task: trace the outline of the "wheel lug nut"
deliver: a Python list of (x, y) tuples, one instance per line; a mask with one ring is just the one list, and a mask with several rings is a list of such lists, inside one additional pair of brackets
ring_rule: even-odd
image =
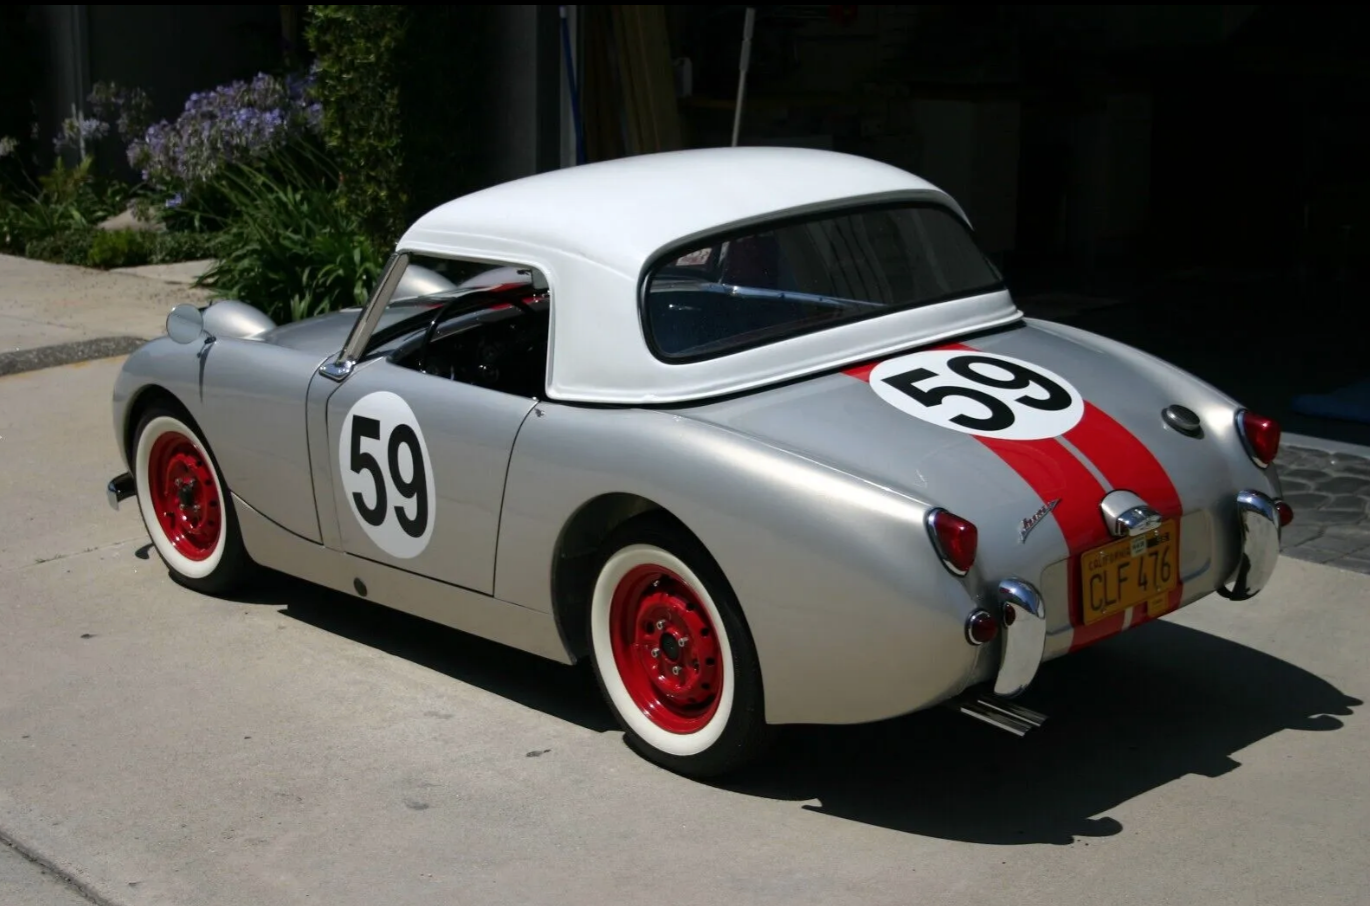
[(679, 675), (682, 668), (678, 665), (672, 666), (672, 675)]
[(690, 640), (688, 636), (682, 636), (678, 638), (678, 645), (683, 648), (684, 646), (688, 644)]
[(655, 624), (657, 631), (664, 630), (666, 624), (664, 619), (659, 619)]
[(660, 649), (655, 647), (650, 650), (650, 655), (654, 660), (660, 656)]

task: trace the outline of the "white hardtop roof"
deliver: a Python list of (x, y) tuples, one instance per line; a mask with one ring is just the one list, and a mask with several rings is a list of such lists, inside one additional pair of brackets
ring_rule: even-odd
[(862, 199), (930, 198), (949, 205), (963, 218), (964, 213), (949, 196), (924, 180), (892, 166), (853, 155), (809, 149), (748, 147), (702, 149), (637, 156), (551, 171), (497, 185), (448, 202), (417, 219), (401, 242), (441, 243), (464, 236), (511, 239), (586, 258), (635, 279), (648, 260), (664, 248), (694, 236), (784, 212)]
[(638, 282), (644, 268), (666, 249), (700, 236), (781, 216), (853, 204), (925, 199), (946, 205), (964, 219), (965, 214), (951, 197), (925, 180), (890, 165), (843, 153), (793, 148), (745, 147), (690, 150), (636, 156), (552, 171), (494, 186), (448, 202), (420, 217), (400, 239), (399, 250), (538, 267), (549, 280), (552, 296), (548, 395), (559, 400), (635, 404), (676, 402), (735, 392), (837, 366), (917, 342), (1007, 323), (1021, 316), (1005, 292), (884, 315), (699, 362), (667, 364), (656, 358), (646, 344), (638, 308)]

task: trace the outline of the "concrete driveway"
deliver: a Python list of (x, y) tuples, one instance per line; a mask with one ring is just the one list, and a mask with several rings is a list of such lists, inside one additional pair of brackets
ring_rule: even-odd
[(103, 482), (119, 468), (107, 401), (118, 358), (0, 377), (0, 836), (35, 863), (0, 851), (0, 894), (19, 906), (64, 906), (73, 893), (38, 877), (37, 863), (71, 879), (84, 895), (107, 904), (388, 904), (782, 903), (787, 904), (1364, 904), (1370, 896), (1370, 736), (1363, 704), (1370, 681), (1369, 577), (1285, 557), (1272, 587), (1249, 603), (1213, 599), (1047, 667), (1025, 703), (1052, 715), (1044, 729), (1022, 740), (943, 710), (866, 727), (794, 729), (767, 768), (718, 787), (681, 779), (652, 767), (625, 749), (586, 669), (563, 667), (282, 577), (233, 602), (200, 596), (175, 586), (149, 546), (135, 507), (114, 513), (104, 504)]

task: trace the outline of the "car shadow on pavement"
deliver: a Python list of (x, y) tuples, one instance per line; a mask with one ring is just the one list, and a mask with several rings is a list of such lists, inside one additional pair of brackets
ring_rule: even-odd
[[(1332, 731), (1362, 702), (1302, 668), (1218, 636), (1162, 620), (1045, 665), (1022, 703), (1050, 715), (1045, 726), (1021, 739), (943, 707), (866, 726), (785, 726), (774, 750), (761, 764), (713, 786), (740, 795), (806, 803), (803, 809), (907, 833), (980, 844), (1063, 844), (1121, 833), (1122, 824), (1106, 813), (1120, 804), (1188, 774), (1216, 777), (1241, 768), (1234, 754), (1281, 731)], [(428, 668), (594, 732), (618, 731), (587, 664), (570, 667), (281, 574), (273, 574), (236, 600), (276, 608), (285, 616)]]
[(528, 707), (596, 732), (604, 732), (618, 727), (600, 696), (593, 674), (586, 663), (571, 667), (367, 601), (362, 600), (283, 574), (270, 572), (234, 599), (242, 603), (277, 607), (283, 615), (366, 646), (409, 661)]
[(881, 827), (938, 838), (985, 844), (1062, 844), (1120, 833), (1123, 825), (1106, 813), (1120, 804), (1190, 773), (1212, 778), (1241, 768), (1233, 754), (1280, 731), (1335, 731), (1361, 702), (1299, 667), (1235, 642), (1172, 623), (1159, 622), (1045, 665), (1023, 703), (1050, 716), (1045, 726), (1021, 739), (944, 707), (863, 727), (789, 727), (772, 761), (719, 788), (761, 797), (806, 802), (805, 809)]

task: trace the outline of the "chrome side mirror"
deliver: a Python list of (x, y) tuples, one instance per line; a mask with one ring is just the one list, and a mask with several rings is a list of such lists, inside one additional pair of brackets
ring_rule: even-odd
[(166, 323), (166, 333), (176, 342), (182, 344), (189, 344), (202, 336), (204, 332), (204, 322), (202, 312), (194, 305), (187, 303), (183, 303), (175, 306), (168, 315)]

